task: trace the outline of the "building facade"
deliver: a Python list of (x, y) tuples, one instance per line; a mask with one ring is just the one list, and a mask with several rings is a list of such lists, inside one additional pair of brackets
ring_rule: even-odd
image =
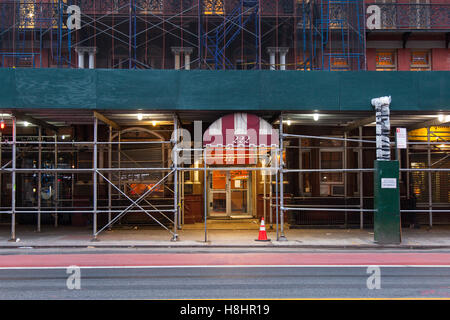
[[(374, 208), (374, 161), (376, 157), (376, 120), (371, 98), (392, 96), (390, 122), (391, 158), (400, 162), (399, 190), (403, 225), (450, 224), (450, 192), (448, 188), (450, 100), (450, 0), (377, 1), (345, 0), (202, 0), (0, 1), (0, 107), (2, 111), (1, 150), (1, 221), (15, 225), (36, 224), (39, 231), (42, 224), (92, 225), (94, 237), (118, 222), (126, 224), (150, 224), (165, 228), (175, 238), (179, 227), (212, 219), (239, 219), (243, 221), (264, 217), (269, 224), (283, 227), (372, 227)], [(407, 128), (407, 148), (398, 149), (395, 142), (397, 128)]]

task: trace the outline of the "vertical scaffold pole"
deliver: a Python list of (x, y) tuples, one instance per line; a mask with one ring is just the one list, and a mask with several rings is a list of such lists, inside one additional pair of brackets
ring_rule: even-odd
[(279, 123), (280, 121), (280, 147), (279, 145), (280, 152), (279, 156), (280, 158), (279, 162), (280, 164), (279, 168), (280, 176), (280, 226), (280, 233), (281, 233), (279, 238), (278, 241), (287, 241), (287, 238), (285, 237), (284, 230), (284, 175), (283, 171), (284, 167), (283, 154), (284, 147), (283, 126), (283, 113), (282, 115), (281, 113)]
[[(54, 200), (55, 209), (54, 218), (54, 224), (55, 228), (58, 227), (58, 198), (59, 193), (58, 182), (58, 174), (59, 173), (55, 172), (54, 187), (54, 195), (55, 193)], [(58, 167), (58, 152), (57, 137), (57, 133), (55, 132), (54, 140), (55, 142), (54, 161), (54, 168), (57, 169)]]
[(197, 6), (198, 11), (197, 26), (198, 46), (198, 69), (200, 70), (202, 67), (202, 53), (203, 55), (202, 48), (202, 2), (201, 0), (197, 0)]
[(278, 157), (279, 151), (277, 147), (276, 152), (276, 159), (275, 161), (276, 165), (275, 176), (276, 174), (275, 183), (275, 198), (276, 218), (276, 227), (277, 237), (277, 241), (279, 241), (279, 200), (278, 196), (279, 194), (278, 190), (279, 186), (279, 164)]
[(173, 150), (172, 154), (173, 156), (172, 163), (174, 171), (174, 183), (173, 187), (174, 199), (174, 220), (173, 218), (174, 226), (173, 236), (171, 241), (178, 241), (178, 236), (177, 232), (178, 228), (178, 149), (177, 151), (178, 145), (178, 119), (176, 115), (174, 117), (174, 131)]
[[(344, 169), (347, 169), (348, 148), (348, 141), (347, 143), (348, 134), (346, 131), (344, 134), (344, 157), (343, 164)], [(347, 204), (347, 194), (348, 192), (347, 187), (348, 189), (347, 182), (347, 171), (345, 171), (344, 174), (344, 202), (346, 206)], [(348, 222), (348, 213), (349, 212), (345, 211), (344, 216), (344, 228), (347, 228)]]
[(180, 170), (180, 211), (179, 226), (180, 230), (184, 224), (184, 202), (185, 196), (184, 198), (185, 192), (184, 188), (185, 182), (185, 177), (182, 170), (181, 172)]
[(98, 144), (97, 146), (98, 138), (98, 121), (97, 117), (94, 117), (94, 134), (93, 155), (93, 170), (94, 168), (93, 177), (93, 237), (94, 235), (93, 241), (97, 241), (97, 186), (97, 158)]
[[(121, 133), (119, 130), (118, 137), (118, 161), (118, 168), (121, 168)], [(118, 172), (119, 176), (118, 178), (119, 184), (119, 189), (122, 190), (122, 176), (121, 171)], [(119, 191), (119, 200), (121, 200), (122, 196), (122, 195)], [(121, 219), (119, 219), (119, 224), (121, 223)]]
[[(2, 206), (2, 171), (0, 171), (0, 209)], [(2, 132), (0, 132), (0, 167), (2, 167), (2, 143), (1, 145), (2, 139)]]
[[(273, 171), (271, 171), (269, 177), (270, 177), (269, 182), (269, 201), (270, 219), (270, 229), (273, 230), (273, 194), (272, 187)], [(273, 165), (273, 161), (272, 163), (271, 167)]]
[[(410, 172), (408, 171), (407, 170), (406, 175), (407, 195), (407, 199), (410, 199), (411, 195), (410, 184)], [(409, 169), (410, 169), (409, 150), (409, 138), (407, 135), (408, 142), (407, 140), (406, 153), (406, 168)]]
[[(37, 228), (37, 232), (41, 232), (41, 194), (42, 184), (41, 180), (42, 178), (42, 174), (40, 170), (38, 173), (38, 186), (37, 190), (38, 204)], [(39, 140), (38, 151), (38, 169), (42, 169), (42, 143), (41, 145), (42, 139), (42, 129), (40, 126), (38, 129)]]
[(128, 61), (129, 69), (132, 69), (132, 37), (133, 39), (132, 30), (132, 8), (133, 4), (132, 1), (129, 1), (129, 18), (128, 16), (129, 22), (129, 28), (128, 41), (129, 39), (128, 48)]
[(203, 151), (203, 157), (204, 169), (203, 176), (204, 174), (203, 181), (204, 179), (203, 190), (204, 194), (203, 196), (204, 212), (204, 231), (205, 237), (204, 241), (207, 242), (207, 164), (206, 159), (207, 161), (206, 154), (206, 148), (204, 148)]
[(261, 0), (258, 0), (257, 23), (258, 24), (257, 27), (258, 30), (256, 34), (257, 38), (258, 56), (258, 62), (257, 60), (258, 65), (258, 69), (261, 70), (262, 68), (262, 40), (261, 21), (262, 15), (261, 4)]
[[(433, 225), (433, 221), (432, 206), (433, 206), (432, 201), (432, 173), (430, 170), (428, 173), (428, 188), (429, 216), (429, 226), (431, 229)], [(428, 168), (431, 168), (431, 148), (430, 141), (431, 143), (430, 134), (430, 128), (428, 125), (427, 130), (427, 139), (428, 143), (427, 148), (427, 156)]]
[[(361, 171), (360, 170), (359, 175), (360, 203), (360, 210), (361, 208), (360, 215), (360, 228), (362, 231), (364, 223), (363, 218), (363, 211), (362, 211), (364, 203), (363, 202), (364, 198), (363, 177), (363, 172)], [(363, 164), (363, 146), (362, 142), (363, 134), (363, 129), (360, 125), (359, 130), (359, 142), (358, 163), (358, 168), (362, 170)]]
[(11, 237), (10, 241), (15, 242), (16, 240), (16, 218), (15, 214), (16, 208), (16, 118), (12, 116), (12, 124), (13, 122), (12, 131), (13, 140), (12, 151), (12, 164), (11, 181), (12, 185), (11, 190)]
[[(302, 169), (303, 169), (303, 156), (302, 143), (302, 139), (300, 138), (298, 139), (299, 149), (299, 168)], [(303, 177), (303, 173), (301, 172), (299, 172), (299, 186), (300, 196), (304, 197), (304, 188)]]
[[(263, 214), (265, 223), (267, 221), (266, 216), (266, 211), (267, 200), (266, 202), (267, 192), (266, 185), (267, 183), (266, 172), (264, 171), (261, 172), (263, 173), (261, 177), (263, 181)], [(265, 163), (263, 165), (265, 168)]]
[[(112, 215), (111, 211), (112, 209), (112, 188), (111, 183), (108, 183), (108, 225), (111, 221)], [(112, 167), (112, 143), (111, 145), (112, 139), (112, 132), (113, 128), (109, 125), (109, 140), (110, 144), (108, 146), (108, 168), (111, 169)], [(108, 177), (109, 181), (112, 181), (112, 174), (110, 170), (108, 173)], [(111, 230), (111, 227), (109, 227), (109, 230)]]

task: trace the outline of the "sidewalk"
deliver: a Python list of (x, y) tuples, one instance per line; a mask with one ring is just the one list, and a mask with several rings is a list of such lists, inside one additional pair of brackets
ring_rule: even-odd
[(385, 248), (425, 249), (442, 248), (450, 249), (450, 226), (437, 226), (430, 230), (425, 225), (418, 229), (402, 229), (402, 245), (379, 245), (373, 242), (373, 231), (369, 229), (290, 229), (286, 225), (285, 232), (288, 241), (276, 241), (276, 232), (267, 226), (267, 232), (270, 242), (256, 242), (259, 226), (248, 226), (240, 229), (226, 230), (219, 227), (208, 229), (208, 242), (204, 242), (204, 224), (186, 226), (183, 230), (179, 230), (179, 241), (173, 242), (169, 232), (160, 228), (150, 227), (116, 227), (111, 231), (105, 231), (98, 236), (98, 241), (92, 241), (92, 230), (88, 228), (42, 226), (42, 233), (37, 233), (33, 226), (17, 226), (16, 231), (17, 242), (9, 242), (10, 236), (10, 227), (5, 225), (0, 226), (0, 248), (32, 247), (37, 248), (79, 248), (94, 247), (113, 248), (140, 247), (144, 248), (161, 247), (261, 247), (305, 248), (356, 249)]

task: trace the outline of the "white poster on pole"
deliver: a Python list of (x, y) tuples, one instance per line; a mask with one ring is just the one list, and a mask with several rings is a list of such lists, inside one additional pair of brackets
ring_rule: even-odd
[(398, 149), (406, 149), (407, 147), (407, 132), (406, 128), (397, 128), (396, 133), (396, 144)]

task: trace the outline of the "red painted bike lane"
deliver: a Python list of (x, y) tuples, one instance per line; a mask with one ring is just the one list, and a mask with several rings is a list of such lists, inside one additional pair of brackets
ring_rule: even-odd
[(427, 266), (450, 266), (450, 253), (202, 253), (188, 254), (179, 253), (175, 254), (75, 254), (23, 255), (0, 255), (0, 268), (41, 267), (66, 267), (72, 265), (83, 267), (118, 267), (133, 266), (137, 267), (150, 266), (250, 266), (304, 266), (311, 265), (324, 266), (343, 265), (347, 266), (370, 265), (405, 265), (416, 266), (420, 265)]

